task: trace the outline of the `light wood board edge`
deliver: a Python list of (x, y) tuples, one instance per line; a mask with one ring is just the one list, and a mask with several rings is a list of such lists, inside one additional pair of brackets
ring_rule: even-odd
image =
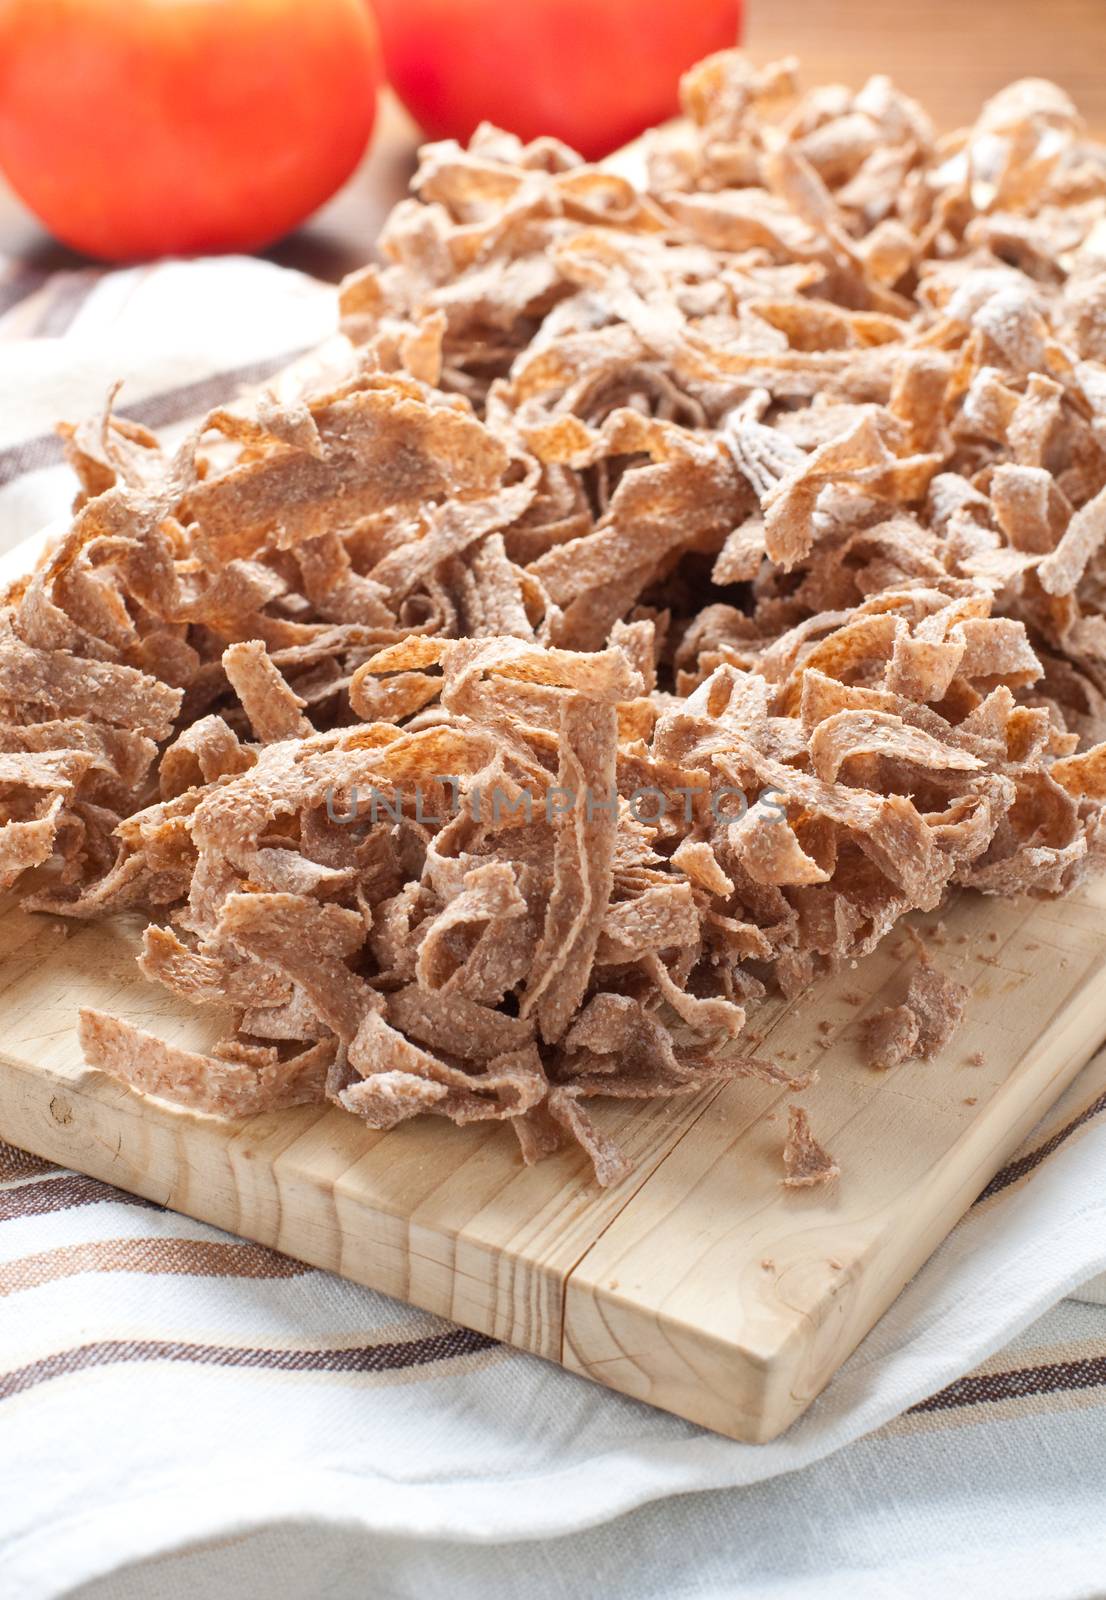
[(75, 1032), (77, 1007), (84, 1003), (120, 1012), (171, 1041), (202, 1049), (217, 1035), (218, 1025), (144, 981), (134, 962), (134, 944), (124, 929), (93, 924), (60, 938), (58, 922), (13, 911), (0, 919), (0, 1137), (35, 1154), (555, 1360), (561, 1355), (564, 1284), (572, 1267), (695, 1120), (709, 1092), (678, 1104), (607, 1106), (598, 1117), (634, 1160), (630, 1176), (609, 1191), (596, 1190), (585, 1153), (574, 1148), (527, 1170), (510, 1129), (486, 1123), (459, 1128), (423, 1118), (382, 1135), (336, 1108), (302, 1108), (229, 1122), (138, 1095), (83, 1064)]
[[(783, 1206), (794, 1219), (765, 1254), (725, 1250), (730, 1221), (719, 1195), (719, 1176), (729, 1162), (733, 1187), (742, 1181), (740, 1158), (751, 1138), (764, 1138), (764, 1108), (742, 1106), (742, 1085), (725, 1089), (701, 1118), (695, 1140), (682, 1140), (575, 1267), (566, 1286), (563, 1366), (743, 1442), (765, 1442), (778, 1436), (806, 1409), (1043, 1115), (1106, 1040), (1106, 885), (1099, 880), (1070, 905), (1073, 924), (1064, 956), (1056, 947), (1041, 966), (1042, 982), (1051, 962), (1074, 963), (1070, 986), (1041, 1032), (1026, 1031), (1023, 1053), (983, 1105), (961, 1114), (963, 1127), (885, 1204), (839, 1220), (835, 1194), (806, 1191), (767, 1201), (778, 1220)], [(961, 920), (977, 927), (986, 916), (1009, 925), (1001, 949), (1016, 943), (1022, 961), (1037, 943), (1028, 936), (1064, 916), (1064, 903), (1025, 910), (968, 899), (960, 904)], [(908, 1063), (897, 1072), (928, 1076), (929, 1110), (937, 1117), (942, 1087), (960, 1076), (950, 1057), (971, 1047), (954, 1040), (944, 1064)], [(849, 1184), (852, 1165), (872, 1158), (860, 1138), (850, 1147), (847, 1130), (828, 1141), (846, 1166), (842, 1184)], [(907, 1113), (917, 1115), (919, 1142), (929, 1133), (939, 1145), (956, 1109), (926, 1131), (920, 1100)], [(896, 1094), (894, 1074), (878, 1075), (873, 1105)], [(674, 1258), (678, 1263), (661, 1292), (646, 1276)], [(870, 1009), (895, 998), (892, 983), (868, 998)], [(817, 1123), (825, 1104), (813, 1092), (803, 1097)], [(728, 1314), (733, 1332), (719, 1331)]]
[[(691, 1296), (658, 1310), (647, 1294), (621, 1293), (610, 1285), (611, 1262), (658, 1205), (665, 1218), (657, 1249), (694, 1252), (680, 1233), (679, 1203), (667, 1204), (666, 1181), (713, 1137), (738, 1142), (770, 1121), (780, 1092), (755, 1085), (708, 1091), (687, 1104), (598, 1108), (601, 1120), (628, 1145), (638, 1165), (623, 1185), (602, 1194), (587, 1183), (582, 1158), (568, 1153), (525, 1172), (505, 1128), (452, 1128), (426, 1119), (375, 1135), (338, 1110), (304, 1109), (229, 1123), (138, 1096), (82, 1064), (71, 1024), (78, 1001), (118, 1007), (165, 1034), (195, 1034), (196, 1018), (141, 981), (127, 940), (92, 926), (59, 943), (43, 918), (9, 917), (0, 922), (0, 1014), (9, 1024), (0, 1066), (1, 1135), (23, 1148), (482, 1331), (736, 1438), (772, 1438), (802, 1411), (1106, 1033), (1106, 985), (1101, 980), (1106, 886), (1098, 885), (1088, 899), (1023, 910), (970, 897), (953, 913), (978, 942), (982, 928), (1001, 926), (1004, 981), (1021, 984), (1029, 932), (1053, 940), (1043, 966), (1080, 958), (1083, 974), (1035, 1042), (1029, 1067), (1016, 1057), (984, 1108), (963, 1113), (959, 1139), (945, 1138), (942, 1078), (929, 1076), (919, 1114), (931, 1119), (941, 1153), (922, 1191), (890, 1182), (892, 1200), (875, 1225), (833, 1243), (844, 1272), (811, 1280), (803, 1263), (802, 1304), (767, 1329), (720, 1337)], [(857, 972), (816, 991), (824, 1004), (852, 980), (874, 1006), (909, 964), (883, 946)], [(768, 1004), (754, 1024), (774, 1045), (814, 1035), (801, 1002)], [(868, 1083), (895, 1097), (895, 1075), (868, 1075)], [(817, 1118), (824, 1105), (807, 1099)]]
[[(584, 1197), (582, 1215), (572, 1216), (571, 1195), (565, 1197), (566, 1225), (531, 1255), (527, 1250), (534, 1228), (524, 1229), (516, 1245), (467, 1232), (473, 1214), (459, 1208), (454, 1222), (387, 1204), (360, 1172), (371, 1150), (353, 1156), (346, 1145), (343, 1112), (310, 1108), (254, 1118), (230, 1135), (215, 1121), (122, 1091), (97, 1072), (79, 1076), (27, 1064), (0, 1050), (0, 1137), (10, 1144), (196, 1219), (548, 1358), (560, 1359), (565, 1284), (574, 1263), (685, 1131), (695, 1107), (685, 1106), (679, 1127), (655, 1125), (630, 1145), (649, 1145), (625, 1190), (598, 1196), (579, 1169), (566, 1181)], [(452, 1127), (421, 1129), (414, 1163), (432, 1170), (426, 1194), (452, 1181), (467, 1183), (464, 1168), (515, 1163), (506, 1129), (483, 1129), (460, 1150)], [(486, 1193), (476, 1170), (472, 1172), (476, 1208), (486, 1207)], [(398, 1129), (388, 1135), (392, 1152), (406, 1142)]]

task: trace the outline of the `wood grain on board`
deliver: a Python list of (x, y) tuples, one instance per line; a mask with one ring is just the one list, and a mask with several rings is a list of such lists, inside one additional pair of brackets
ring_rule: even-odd
[[(569, 1152), (525, 1170), (509, 1129), (419, 1121), (380, 1135), (338, 1110), (301, 1109), (229, 1123), (144, 1099), (83, 1067), (74, 1027), (79, 1004), (99, 1005), (190, 1047), (204, 1048), (220, 1033), (219, 1021), (176, 1004), (137, 972), (135, 925), (76, 927), (10, 912), (0, 922), (0, 1138), (563, 1363), (605, 1384), (742, 1439), (770, 1439), (805, 1408), (1034, 1123), (1106, 1037), (1106, 885), (1061, 904), (1000, 903), (964, 895), (949, 909), (936, 958), (973, 986), (967, 1023), (941, 1059), (877, 1075), (861, 1063), (856, 1035), (862, 1016), (902, 997), (911, 958), (894, 956), (900, 940), (794, 1003), (772, 1002), (753, 1025), (766, 1036), (760, 1051), (794, 1071), (817, 1064), (821, 1080), (801, 1097), (817, 1133), (843, 1165), (842, 1179), (829, 1190), (787, 1191), (780, 1184), (787, 1096), (749, 1081), (663, 1105), (600, 1106), (597, 1115), (636, 1163), (630, 1178), (606, 1193), (590, 1182), (585, 1157)], [(854, 0), (750, 0), (747, 42), (757, 60), (798, 53), (807, 84), (889, 73), (947, 128), (972, 119), (982, 100), (1015, 76), (1051, 76), (1076, 97), (1095, 132), (1106, 138), (1106, 4), (1101, 0), (934, 1), (923, 7)], [(268, 253), (273, 259), (334, 279), (365, 261), (382, 220), (413, 171), (416, 130), (387, 98), (371, 153), (352, 182), (301, 231)], [(0, 256), (17, 256), (47, 271), (81, 264), (46, 239), (13, 199), (0, 197)]]
[(877, 1074), (862, 1063), (857, 1033), (867, 1011), (901, 999), (914, 958), (902, 937), (793, 1002), (769, 1002), (752, 1023), (767, 1054), (795, 1073), (817, 1065), (820, 1080), (801, 1095), (816, 1132), (842, 1164), (842, 1178), (830, 1188), (792, 1192), (781, 1185), (787, 1095), (746, 1079), (683, 1103), (598, 1105), (597, 1117), (634, 1160), (633, 1174), (606, 1193), (593, 1185), (582, 1153), (567, 1152), (526, 1170), (509, 1128), (483, 1124), (460, 1129), (431, 1117), (379, 1134), (337, 1109), (305, 1108), (230, 1122), (142, 1098), (82, 1064), (74, 1026), (79, 1005), (99, 1006), (194, 1049), (210, 1045), (224, 1020), (182, 1005), (142, 978), (133, 961), (139, 925), (122, 921), (65, 932), (60, 922), (13, 911), (0, 921), (0, 1138), (544, 1356), (607, 1385), (744, 1440), (773, 1438), (801, 1412), (1106, 1035), (1106, 884), (1101, 883), (1062, 904), (1003, 903), (963, 894), (945, 913), (932, 954), (973, 988), (967, 1022), (941, 1058)]

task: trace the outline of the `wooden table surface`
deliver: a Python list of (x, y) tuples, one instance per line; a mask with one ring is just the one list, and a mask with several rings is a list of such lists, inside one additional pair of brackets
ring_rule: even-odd
[[(806, 85), (834, 81), (858, 86), (871, 72), (884, 72), (922, 101), (941, 127), (949, 129), (972, 119), (982, 100), (1013, 79), (1029, 75), (1053, 78), (1075, 98), (1094, 133), (1106, 140), (1106, 0), (947, 0), (747, 0), (746, 45), (759, 62), (787, 53), (800, 56)], [(372, 149), (353, 180), (301, 230), (266, 253), (272, 259), (335, 281), (367, 258), (382, 217), (403, 193), (413, 167), (417, 134), (396, 103), (385, 97)], [(0, 255), (48, 270), (81, 265), (81, 259), (52, 242), (0, 182)]]

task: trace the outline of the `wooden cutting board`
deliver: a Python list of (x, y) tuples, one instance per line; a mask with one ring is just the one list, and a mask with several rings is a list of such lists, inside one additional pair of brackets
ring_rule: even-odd
[(138, 924), (78, 927), (13, 911), (0, 919), (0, 1138), (549, 1358), (605, 1384), (744, 1441), (772, 1439), (805, 1409), (1018, 1143), (1106, 1037), (1106, 883), (1061, 904), (1001, 903), (962, 894), (930, 942), (935, 958), (973, 989), (964, 1027), (941, 1058), (877, 1074), (861, 1062), (857, 1024), (868, 1011), (901, 999), (913, 961), (903, 937), (796, 1001), (766, 1004), (751, 1026), (766, 1036), (760, 1050), (794, 1072), (818, 1065), (820, 1080), (801, 1096), (817, 1134), (842, 1164), (842, 1178), (829, 1189), (786, 1191), (780, 1183), (787, 1096), (746, 1080), (681, 1103), (598, 1105), (597, 1116), (635, 1160), (633, 1175), (606, 1193), (590, 1182), (585, 1158), (570, 1151), (526, 1170), (509, 1128), (485, 1124), (459, 1129), (432, 1118), (378, 1134), (339, 1110), (300, 1109), (230, 1122), (146, 1100), (82, 1065), (74, 1028), (79, 1004), (98, 1006), (199, 1049), (218, 1037), (220, 1021), (178, 1004), (141, 977), (134, 963)]

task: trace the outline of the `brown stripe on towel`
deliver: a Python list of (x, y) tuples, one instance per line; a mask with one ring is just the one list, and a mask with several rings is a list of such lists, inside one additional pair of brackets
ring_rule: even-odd
[(442, 1362), (496, 1348), (499, 1342), (486, 1335), (462, 1328), (451, 1328), (444, 1332), (421, 1338), (344, 1348), (321, 1349), (244, 1347), (157, 1340), (101, 1340), (58, 1352), (0, 1375), (0, 1401), (57, 1378), (108, 1365), (162, 1361), (289, 1373), (376, 1374)]
[(15, 266), (0, 279), (0, 318), (40, 289), (49, 275), (45, 270), (20, 264)]
[(910, 1408), (907, 1415), (981, 1405), (1058, 1393), (1079, 1391), (1106, 1386), (1106, 1353), (1095, 1356), (1038, 1364), (996, 1372), (968, 1374)]
[(164, 1210), (151, 1201), (116, 1189), (102, 1182), (77, 1174), (67, 1174), (22, 1184), (0, 1191), (0, 1222), (33, 1216), (39, 1216), (93, 1204), (109, 1202), (151, 1209)]
[(288, 1279), (309, 1274), (314, 1269), (264, 1246), (244, 1241), (214, 1241), (173, 1238), (121, 1238), (69, 1245), (0, 1263), (0, 1297), (79, 1274), (132, 1272), (151, 1275), (200, 1276), (251, 1279)]
[(105, 274), (104, 269), (87, 268), (55, 274), (47, 293), (44, 307), (31, 333), (32, 337), (60, 337), (68, 331), (81, 309)]
[(0, 1183), (21, 1179), (59, 1170), (54, 1164), (32, 1154), (0, 1141)]
[(1079, 1130), (1106, 1110), (1106, 1092), (1038, 1147), (1012, 1161), (998, 1171), (974, 1203), (980, 1204), (1025, 1178), (1053, 1154)]

